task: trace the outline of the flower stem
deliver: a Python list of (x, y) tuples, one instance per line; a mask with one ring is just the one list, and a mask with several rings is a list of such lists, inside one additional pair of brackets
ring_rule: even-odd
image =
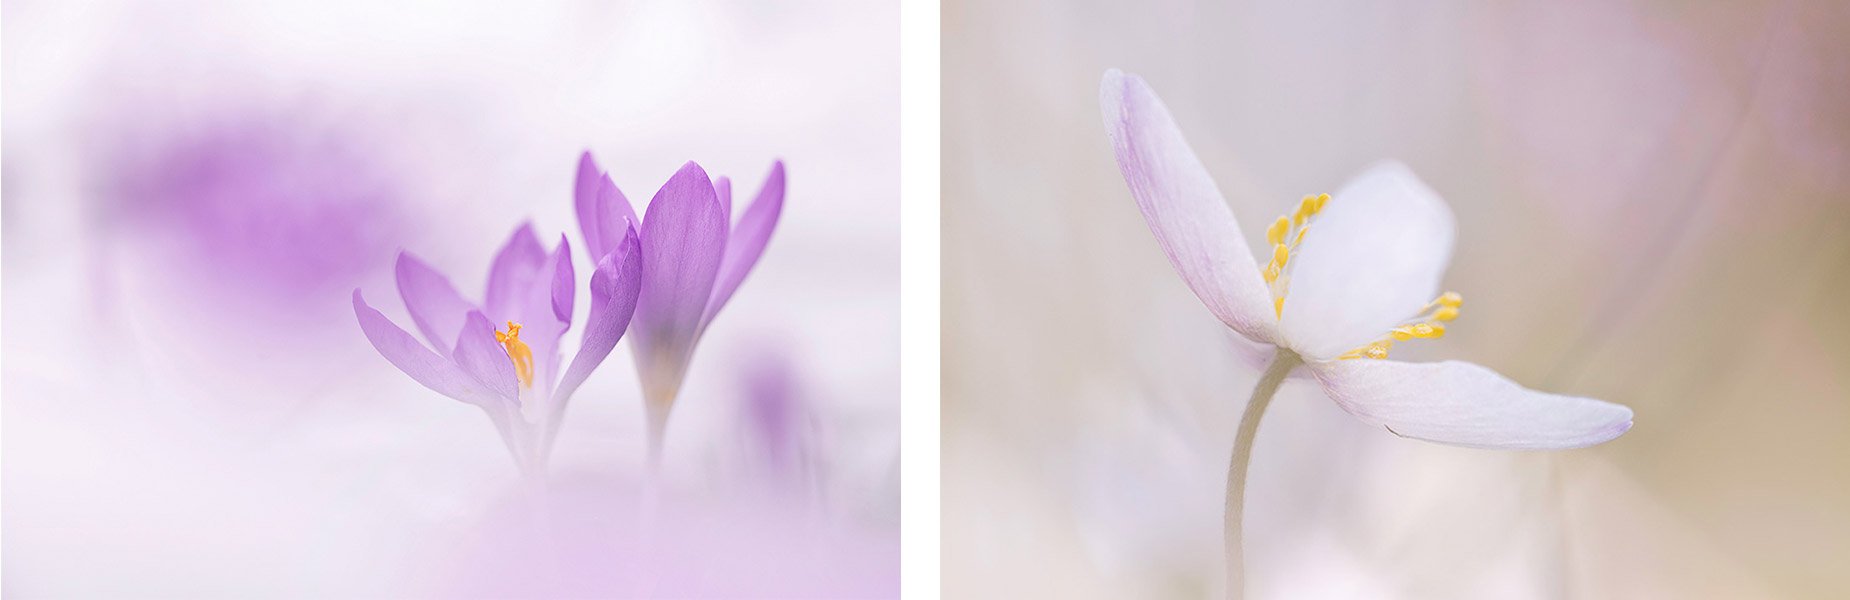
[(647, 423), (647, 451), (648, 469), (651, 476), (659, 476), (661, 465), (665, 433), (668, 414), (668, 408), (666, 404), (659, 407), (656, 403), (650, 401), (645, 408)]
[(1256, 385), (1242, 416), (1234, 443), (1228, 471), (1223, 527), (1224, 531), (1227, 580), (1227, 597), (1236, 600), (1243, 597), (1245, 582), (1242, 537), (1242, 526), (1245, 482), (1253, 444), (1260, 421), (1276, 392), (1291, 370), (1303, 362), (1295, 352), (1280, 348)]

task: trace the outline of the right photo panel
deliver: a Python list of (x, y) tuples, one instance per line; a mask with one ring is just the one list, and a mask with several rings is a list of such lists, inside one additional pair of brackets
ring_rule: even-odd
[(1842, 597), (1850, 584), (1850, 339), (1850, 9), (1831, 1), (1743, 2), (1104, 2), (944, 0), (942, 18), (942, 588), (953, 598), (1671, 598)]

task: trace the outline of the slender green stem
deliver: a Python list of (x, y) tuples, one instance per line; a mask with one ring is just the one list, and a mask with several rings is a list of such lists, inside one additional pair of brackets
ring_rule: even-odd
[(1253, 444), (1260, 421), (1276, 392), (1291, 370), (1303, 362), (1295, 352), (1280, 348), (1256, 385), (1242, 416), (1234, 442), (1228, 473), (1223, 526), (1224, 530), (1227, 580), (1227, 597), (1236, 600), (1243, 597), (1246, 580), (1243, 564), (1242, 526), (1245, 482)]

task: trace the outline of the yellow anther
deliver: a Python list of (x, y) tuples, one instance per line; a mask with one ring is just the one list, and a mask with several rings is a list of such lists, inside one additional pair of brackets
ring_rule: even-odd
[(1389, 347), (1384, 344), (1376, 343), (1378, 344), (1371, 344), (1364, 352), (1365, 356), (1372, 359), (1387, 359)]
[(518, 336), (522, 325), (508, 320), (506, 333), (497, 330), (495, 334), (497, 342), (501, 343), (515, 366), (518, 379), (523, 387), (531, 388), (533, 376), (533, 357), (530, 349)]
[(1273, 246), (1273, 256), (1261, 272), (1270, 289), (1276, 315), (1282, 318), (1282, 309), (1289, 285), (1289, 276), (1285, 271), (1291, 255), (1296, 247), (1304, 241), (1309, 219), (1320, 211), (1329, 198), (1328, 194), (1303, 196), (1292, 214), (1280, 217), (1266, 228), (1267, 242)]
[(1398, 341), (1405, 341), (1416, 337), (1411, 326), (1401, 326), (1395, 328), (1390, 331), (1389, 336)]
[(1443, 326), (1436, 323), (1418, 323), (1406, 328), (1412, 337), (1424, 339), (1432, 339), (1442, 337), (1445, 331)]
[(1451, 306), (1443, 306), (1433, 313), (1433, 318), (1438, 321), (1452, 321), (1459, 315), (1459, 309)]
[(1269, 226), (1266, 232), (1268, 243), (1276, 245), (1283, 241), (1292, 223), (1289, 218), (1281, 216), (1273, 224)]
[(1453, 308), (1455, 309), (1461, 307), (1462, 303), (1462, 296), (1455, 292), (1447, 291), (1435, 301), (1442, 306)]

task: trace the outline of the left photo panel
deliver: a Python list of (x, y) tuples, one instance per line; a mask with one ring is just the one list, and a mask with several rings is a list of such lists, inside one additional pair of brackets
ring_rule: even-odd
[(345, 1), (260, 3), (9, 2), (4, 6), (3, 231), (0, 517), (4, 594), (21, 597), (486, 597), (490, 598), (897, 597), (900, 571), (899, 316), (899, 2), (577, 2), (533, 7), (487, 2), (392, 4)]

